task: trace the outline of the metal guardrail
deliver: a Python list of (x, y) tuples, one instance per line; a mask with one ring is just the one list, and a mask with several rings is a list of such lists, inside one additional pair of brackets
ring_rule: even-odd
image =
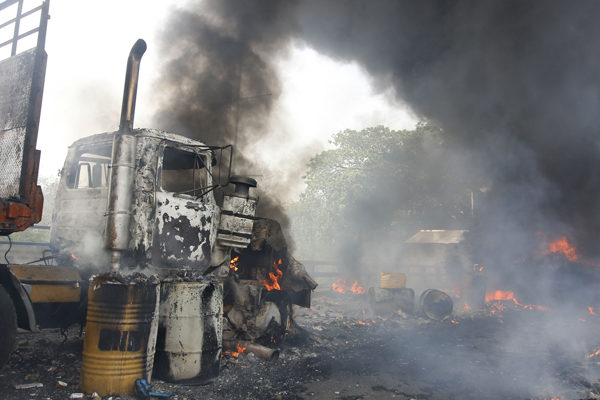
[[(16, 4), (15, 17), (6, 21), (0, 22), (0, 30), (13, 25), (13, 33), (12, 38), (1, 43), (0, 44), (0, 49), (11, 44), (11, 56), (15, 56), (17, 52), (18, 41), (36, 33), (38, 33), (37, 44), (37, 49), (44, 49), (47, 29), (47, 22), (49, 18), (49, 0), (45, 1), (38, 6), (26, 11), (23, 11), (24, 0), (8, 0), (0, 3), (0, 12), (15, 4)], [(20, 32), (21, 22), (22, 19), (35, 13), (40, 11), (40, 21), (39, 26), (22, 33)]]

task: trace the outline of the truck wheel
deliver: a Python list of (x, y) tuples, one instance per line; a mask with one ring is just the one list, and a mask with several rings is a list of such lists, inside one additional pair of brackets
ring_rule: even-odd
[(17, 325), (16, 312), (11, 298), (3, 286), (0, 284), (0, 368), (2, 368), (8, 360), (14, 347), (16, 337)]

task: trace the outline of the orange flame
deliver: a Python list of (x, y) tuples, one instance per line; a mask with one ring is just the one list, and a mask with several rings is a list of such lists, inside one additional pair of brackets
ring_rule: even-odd
[(239, 268), (238, 267), (239, 256), (237, 256), (230, 261), (229, 268), (237, 272)]
[(358, 286), (358, 281), (355, 281), (352, 286), (351, 289), (352, 293), (357, 294), (364, 294), (365, 292), (365, 288), (361, 286)]
[(595, 312), (593, 307), (589, 306), (588, 308), (589, 314), (594, 316), (598, 314)]
[(549, 253), (561, 254), (570, 261), (575, 261), (579, 259), (579, 257), (576, 252), (575, 248), (571, 246), (566, 236), (564, 236), (550, 243), (548, 249)]
[(267, 289), (268, 291), (275, 290), (281, 290), (278, 280), (283, 276), (283, 272), (277, 267), (282, 264), (282, 260), (280, 258), (277, 262), (273, 262), (273, 268), (275, 271), (275, 273), (269, 272), (267, 277), (264, 279), (263, 284)]
[(78, 261), (80, 260), (76, 255), (72, 254), (71, 253), (71, 258)]
[(497, 290), (495, 291), (490, 291), (486, 292), (485, 301), (488, 302), (496, 300), (513, 300), (515, 299), (514, 294), (514, 292), (508, 291)]
[(592, 353), (587, 356), (588, 358), (592, 358), (596, 356), (600, 355), (600, 349), (597, 350), (593, 353)]
[(354, 281), (352, 285), (348, 285), (346, 281), (347, 280), (339, 279), (336, 282), (332, 283), (332, 290), (339, 293), (344, 294), (349, 291), (355, 294), (365, 294), (366, 290), (364, 287), (359, 285), (357, 280)]
[(513, 301), (515, 305), (516, 305), (522, 308), (531, 310), (536, 309), (543, 311), (548, 311), (550, 308), (543, 306), (539, 305), (521, 304), (516, 298), (513, 291), (507, 291), (498, 290), (494, 291), (490, 291), (486, 292), (485, 300), (487, 304), (492, 302), (492, 308), (491, 313), (494, 314), (497, 312), (505, 310), (506, 307), (500, 301)]
[(246, 350), (246, 347), (241, 346), (239, 343), (237, 344), (236, 345), (236, 351), (230, 351), (228, 350), (224, 351), (225, 354), (230, 356), (237, 357), (241, 354)]
[(346, 292), (345, 285), (345, 280), (339, 279), (336, 282), (332, 283), (332, 290), (342, 294)]

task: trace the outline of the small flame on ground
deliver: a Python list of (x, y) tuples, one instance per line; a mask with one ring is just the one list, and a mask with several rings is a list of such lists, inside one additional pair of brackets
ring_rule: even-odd
[(473, 269), (474, 272), (480, 272), (484, 271), (484, 266), (480, 264), (474, 264), (472, 269)]
[(268, 291), (275, 290), (281, 290), (278, 280), (283, 276), (283, 272), (278, 268), (282, 263), (281, 258), (277, 262), (273, 261), (273, 268), (275, 272), (269, 272), (267, 277), (264, 279), (263, 284), (267, 289)]
[(515, 305), (522, 308), (531, 310), (535, 309), (548, 312), (549, 308), (544, 306), (539, 305), (525, 304), (521, 304), (516, 298), (513, 291), (507, 291), (497, 290), (495, 291), (490, 291), (486, 292), (485, 299), (486, 303), (491, 303), (492, 308), (490, 312), (493, 314), (500, 311), (503, 311), (507, 308), (500, 302), (505, 301), (513, 301)]
[(597, 356), (600, 355), (600, 349), (596, 350), (595, 352), (588, 355), (587, 358), (592, 358)]
[(596, 316), (597, 314), (594, 310), (594, 308), (590, 306), (589, 305), (588, 310), (590, 315)]
[[(359, 325), (366, 326), (377, 324), (378, 321), (375, 319), (370, 319), (372, 320), (368, 321), (357, 320), (357, 324)], [(387, 319), (382, 319), (382, 321), (385, 321)]]
[(239, 343), (237, 344), (236, 345), (236, 351), (230, 350), (232, 351), (228, 350), (224, 351), (225, 354), (233, 357), (237, 357), (241, 354), (246, 350), (246, 347), (241, 346)]
[(344, 279), (338, 279), (336, 282), (332, 283), (332, 290), (339, 293), (344, 294), (349, 291), (355, 294), (362, 294), (366, 293), (366, 289), (362, 286), (359, 285), (357, 280), (354, 281), (352, 285), (348, 285)]
[(71, 253), (71, 258), (78, 261), (80, 260), (76, 255), (72, 254)]
[(231, 259), (229, 266), (230, 269), (237, 272), (239, 268), (238, 267), (239, 256), (234, 257), (236, 258)]

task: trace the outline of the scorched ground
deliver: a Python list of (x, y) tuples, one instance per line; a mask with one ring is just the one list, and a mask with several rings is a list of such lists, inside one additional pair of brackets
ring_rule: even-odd
[[(220, 375), (213, 383), (203, 386), (186, 386), (154, 380), (152, 384), (154, 391), (172, 393), (172, 399), (431, 399), (600, 399), (600, 356), (592, 355), (600, 346), (600, 317), (590, 310), (582, 310), (581, 314), (562, 318), (564, 326), (557, 326), (554, 311), (530, 310), (504, 304), (504, 310), (492, 313), (487, 309), (439, 322), (404, 314), (391, 315), (385, 318), (369, 314), (366, 298), (360, 295), (334, 293), (325, 288), (315, 291), (312, 309), (296, 308), (295, 313), (296, 330), (284, 342), (272, 345), (281, 350), (278, 360), (268, 362), (245, 352), (236, 357), (227, 354), (222, 358)], [(47, 331), (41, 334), (21, 334), (18, 339), (18, 348), (12, 356), (9, 365), (0, 373), (0, 391), (3, 399), (64, 399), (78, 391), (82, 339), (78, 337), (78, 327), (72, 327), (67, 333), (66, 342), (58, 330)], [(580, 345), (574, 347), (546, 337), (557, 337), (544, 332), (552, 329), (575, 334), (569, 341)], [(16, 390), (15, 385), (40, 381), (44, 387)]]

